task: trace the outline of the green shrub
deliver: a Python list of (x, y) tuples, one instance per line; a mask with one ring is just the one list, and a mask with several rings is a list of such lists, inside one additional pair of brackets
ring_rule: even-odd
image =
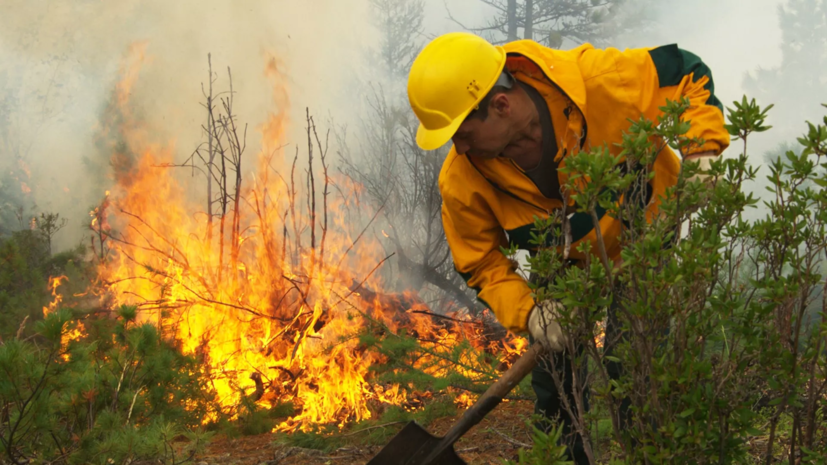
[(71, 327), (78, 324), (67, 311), (55, 312), (37, 324), (37, 342), (12, 339), (0, 346), (0, 404), (5, 407), (0, 423), (0, 453), (11, 463), (42, 461), (65, 463), (119, 463), (143, 459), (179, 462), (202, 446), (206, 436), (199, 432), (202, 420), (213, 413), (210, 390), (197, 362), (193, 357), (184, 356), (162, 339), (152, 325), (134, 323), (134, 308), (122, 308), (118, 318), (113, 321), (101, 321), (91, 330), (95, 335), (88, 340), (60, 341)]
[(570, 465), (574, 462), (566, 460), (566, 445), (560, 445), (562, 434), (562, 427), (558, 426), (550, 428), (550, 431), (546, 433), (535, 426), (531, 421), (527, 421), (526, 426), (532, 430), (533, 445), (531, 449), (521, 449), (518, 453), (518, 461), (505, 460), (503, 465)]
[(46, 241), (38, 231), (25, 230), (13, 232), (9, 237), (0, 238), (0, 340), (15, 337), (25, 318), (27, 323), (22, 327), (22, 335), (30, 336), (33, 323), (43, 318), (43, 307), (48, 305), (53, 299), (49, 285), (49, 278), (63, 276), (67, 278), (61, 282), (59, 292), (64, 298), (85, 292), (93, 277), (93, 268), (82, 259), (84, 252), (82, 247), (50, 255)]
[[(786, 456), (808, 454), (812, 457), (827, 455), (827, 430), (823, 413), (827, 383), (827, 363), (824, 289), (827, 242), (827, 117), (822, 125), (809, 125), (798, 152), (791, 151), (771, 163), (766, 201), (746, 192), (745, 185), (757, 179), (758, 169), (748, 166), (747, 140), (752, 133), (764, 131), (767, 111), (745, 98), (729, 111), (729, 132), (744, 145), (740, 156), (715, 162), (710, 173), (717, 176), (709, 185), (687, 181), (698, 169), (686, 163), (677, 184), (662, 202), (659, 215), (647, 222), (643, 207), (652, 164), (665, 144), (684, 150), (699, 142), (685, 139), (689, 123), (680, 119), (689, 102), (670, 102), (657, 122), (642, 120), (633, 124), (617, 156), (605, 147), (572, 155), (565, 164), (577, 209), (596, 218), (598, 206), (624, 222), (621, 265), (608, 260), (605, 244), (599, 239), (593, 251), (585, 243), (581, 250), (591, 258), (581, 267), (566, 266), (560, 248), (566, 245), (564, 216), (536, 221), (534, 241), (539, 250), (529, 261), (530, 271), (540, 278), (534, 292), (539, 300), (554, 298), (565, 304), (562, 320), (577, 373), (575, 390), (582, 392), (590, 385), (592, 403), (612, 419), (613, 441), (620, 446), (620, 460), (626, 463), (747, 463), (751, 452), (763, 454), (768, 461), (782, 447)], [(610, 342), (615, 352), (610, 356), (597, 344), (599, 323), (606, 320), (608, 307), (613, 307), (625, 337)], [(595, 423), (582, 405), (564, 403), (576, 429), (585, 436), (585, 447), (595, 453), (592, 428)], [(624, 398), (631, 400), (631, 418), (627, 428), (621, 427), (619, 402)], [(606, 363), (621, 363), (626, 371), (618, 381), (609, 380)], [(763, 435), (767, 450), (751, 451), (748, 438)], [(760, 404), (769, 409), (768, 422), (761, 422)], [(781, 417), (791, 418), (789, 429), (778, 428)], [(561, 377), (558, 368), (552, 375), (558, 384)]]
[(40, 248), (45, 252), (41, 242), (28, 231), (22, 231), (7, 239), (0, 239), (0, 337), (4, 340), (14, 337), (24, 319), (28, 317), (29, 321), (33, 321), (42, 317), (42, 307), (49, 303), (49, 295), (46, 289), (48, 276), (43, 276), (40, 267), (47, 259), (45, 255), (38, 252)]

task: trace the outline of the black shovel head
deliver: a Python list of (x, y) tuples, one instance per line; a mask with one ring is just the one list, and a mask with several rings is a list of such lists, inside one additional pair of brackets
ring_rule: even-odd
[[(411, 421), (371, 460), (366, 465), (425, 465), (423, 462), (430, 452), (440, 445), (442, 438), (433, 436), (415, 422)], [(468, 465), (455, 452), (452, 445), (446, 448), (437, 458), (431, 461), (427, 465)]]

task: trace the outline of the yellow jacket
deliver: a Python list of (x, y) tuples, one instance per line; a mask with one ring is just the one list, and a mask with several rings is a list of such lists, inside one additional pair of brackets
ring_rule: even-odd
[[(636, 120), (643, 116), (654, 120), (667, 99), (689, 98), (691, 106), (684, 116), (693, 122), (688, 136), (702, 138), (706, 143), (696, 151), (713, 151), (718, 155), (730, 144), (720, 103), (716, 98), (710, 71), (696, 56), (673, 45), (650, 49), (619, 50), (615, 49), (598, 50), (587, 44), (569, 51), (549, 49), (532, 41), (524, 40), (505, 44), (507, 55), (506, 67), (519, 80), (537, 89), (549, 105), (558, 146), (557, 161), (563, 167), (568, 153), (607, 145), (616, 156), (622, 133), (630, 127), (629, 119)], [(452, 148), (440, 171), (439, 186), (443, 200), (442, 213), (444, 228), (456, 269), (507, 329), (522, 332), (534, 303), (530, 288), (498, 248), (512, 243), (529, 250), (528, 240), (535, 218), (562, 207), (561, 201), (544, 197), (532, 181), (510, 160), (502, 157), (486, 160), (460, 155)], [(680, 169), (680, 159), (667, 147), (654, 164), (655, 177), (650, 184), (653, 212), (667, 187), (675, 185)], [(572, 244), (570, 259), (583, 259), (575, 250), (580, 241), (595, 241), (596, 236), (590, 215), (576, 213), (571, 219)], [(611, 258), (619, 256), (620, 221), (604, 214), (598, 223)], [(558, 172), (560, 186), (565, 185), (566, 176)]]

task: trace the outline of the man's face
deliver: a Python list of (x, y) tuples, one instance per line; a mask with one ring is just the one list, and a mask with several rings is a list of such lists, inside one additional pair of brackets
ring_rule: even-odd
[(507, 96), (502, 93), (493, 98), (490, 104), (488, 114), (485, 120), (470, 115), (460, 126), (452, 139), (458, 154), (466, 154), (473, 157), (488, 159), (494, 158), (502, 154), (511, 139), (511, 134), (508, 116), (510, 113), (507, 102), (503, 102), (498, 100), (507, 100)]

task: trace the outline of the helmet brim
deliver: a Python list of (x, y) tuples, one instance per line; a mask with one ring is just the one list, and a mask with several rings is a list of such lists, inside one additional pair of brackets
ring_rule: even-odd
[(447, 127), (432, 130), (425, 127), (420, 123), (417, 131), (416, 138), (417, 145), (424, 150), (434, 150), (439, 148), (449, 142), (472, 109), (455, 118)]

